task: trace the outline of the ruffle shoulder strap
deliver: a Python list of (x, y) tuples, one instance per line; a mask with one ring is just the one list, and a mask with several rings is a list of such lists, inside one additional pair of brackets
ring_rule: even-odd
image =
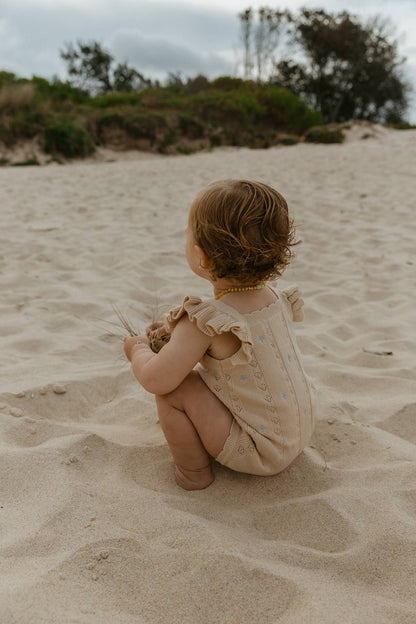
[(286, 300), (291, 314), (294, 322), (300, 322), (304, 320), (303, 308), (304, 302), (301, 296), (301, 292), (298, 286), (295, 285), (281, 291), (280, 292)]
[(209, 336), (219, 335), (224, 333), (231, 332), (238, 337), (241, 342), (241, 348), (229, 358), (232, 364), (243, 364), (251, 361), (252, 357), (252, 347), (253, 343), (249, 329), (243, 317), (236, 311), (235, 315), (216, 307), (215, 300), (202, 301), (199, 297), (188, 296), (184, 298), (182, 305), (170, 310), (166, 318), (168, 327), (172, 331), (180, 319), (185, 315), (205, 334)]

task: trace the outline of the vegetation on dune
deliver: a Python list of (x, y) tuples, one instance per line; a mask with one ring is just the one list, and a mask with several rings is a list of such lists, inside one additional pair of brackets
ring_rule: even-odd
[(336, 124), (331, 124), (324, 126), (315, 126), (307, 130), (304, 138), (306, 142), (315, 143), (341, 143), (345, 140), (345, 135), (340, 126)]
[[(10, 72), (0, 71), (0, 144), (9, 149), (24, 139), (36, 142), (57, 162), (61, 156), (68, 158), (88, 156), (98, 146), (186, 154), (223, 145), (265, 148), (274, 145), (292, 145), (300, 141), (334, 143), (345, 140), (340, 122), (356, 118), (385, 123), (401, 129), (413, 127), (402, 119), (408, 102), (409, 86), (400, 74), (404, 59), (398, 57), (397, 42), (391, 39), (386, 23), (376, 18), (364, 24), (345, 11), (335, 14), (320, 10), (280, 11), (264, 7), (257, 10), (248, 9), (240, 14), (243, 78), (224, 76), (211, 80), (201, 75), (184, 80), (179, 73), (170, 75), (165, 85), (151, 81), (126, 63), (116, 63), (110, 52), (94, 41), (66, 45), (60, 53), (67, 66), (69, 81), (47, 80), (41, 77), (21, 78)], [(0, 164), (8, 164), (8, 153), (1, 154)], [(23, 164), (36, 163), (29, 157)]]
[(62, 118), (47, 125), (44, 130), (44, 143), (43, 148), (46, 153), (55, 154), (61, 154), (67, 158), (71, 158), (79, 156), (86, 156), (90, 154), (94, 151), (94, 144), (89, 134), (83, 126), (70, 119)]
[(172, 85), (147, 87), (138, 93), (124, 92), (111, 92), (104, 94), (90, 95), (68, 83), (47, 81), (38, 77), (27, 80), (2, 72), (0, 76), (0, 140), (9, 148), (21, 140), (38, 138), (45, 152), (70, 158), (88, 156), (96, 146), (108, 146), (118, 149), (137, 149), (184, 154), (221, 145), (260, 147), (281, 144), (292, 144), (309, 128), (322, 122), (320, 114), (312, 110), (296, 96), (284, 88), (225, 76), (211, 81), (202, 76)]

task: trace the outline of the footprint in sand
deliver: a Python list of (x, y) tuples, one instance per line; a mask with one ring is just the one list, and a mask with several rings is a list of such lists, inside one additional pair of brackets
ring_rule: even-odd
[(416, 403), (411, 403), (406, 405), (396, 413), (387, 419), (376, 423), (376, 426), (414, 444), (416, 444)]
[[(218, 612), (222, 622), (235, 622), (239, 624), (252, 624), (260, 621), (264, 624), (272, 624), (288, 610), (300, 594), (300, 589), (294, 582), (255, 563), (227, 553), (200, 552), (188, 546), (188, 551), (169, 548), (157, 539), (148, 540), (137, 537), (102, 540), (88, 545), (75, 552), (47, 575), (31, 592), (46, 592), (46, 598), (64, 587), (66, 593), (77, 597), (77, 603), (73, 607), (84, 610), (94, 608), (96, 618), (112, 609), (114, 604), (123, 604), (123, 612), (138, 613), (146, 621), (156, 624), (164, 624), (169, 621), (190, 624), (201, 621), (201, 613), (205, 624), (218, 624)], [(238, 582), (224, 582), (224, 579), (238, 579)]]
[(288, 502), (284, 504), (263, 508), (254, 512), (250, 523), (251, 527), (260, 538), (267, 540), (284, 540), (300, 546), (331, 553), (345, 551), (354, 542), (356, 535), (349, 520), (345, 518), (325, 500), (321, 498), (298, 502)]

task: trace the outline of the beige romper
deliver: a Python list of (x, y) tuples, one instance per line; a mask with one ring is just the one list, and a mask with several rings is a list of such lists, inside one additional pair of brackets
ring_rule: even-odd
[(241, 347), (233, 356), (219, 360), (205, 353), (197, 367), (198, 373), (209, 388), (228, 408), (234, 417), (230, 433), (221, 452), (217, 457), (217, 461), (233, 470), (258, 475), (272, 475), (281, 471), (291, 463), (309, 442), (314, 424), (314, 392), (309, 379), (304, 371), (292, 327), (292, 320), (303, 320), (299, 289), (295, 286), (283, 291), (272, 289), (276, 297), (275, 302), (260, 310), (243, 314), (221, 300), (211, 299), (204, 301), (196, 297), (185, 297), (182, 305), (170, 311), (167, 318), (171, 330), (185, 313), (203, 333), (212, 336), (230, 331), (240, 339)]

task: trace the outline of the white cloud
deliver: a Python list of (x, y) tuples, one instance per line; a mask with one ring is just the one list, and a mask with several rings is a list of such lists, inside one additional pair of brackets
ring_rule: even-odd
[(190, 46), (180, 43), (175, 40), (157, 36), (147, 35), (136, 29), (118, 29), (108, 42), (116, 58), (120, 60), (125, 60), (146, 75), (164, 74), (179, 71), (187, 75), (193, 75), (200, 73), (208, 75), (217, 75), (221, 73), (232, 73), (234, 69), (231, 63), (219, 53), (202, 51)]
[(7, 20), (4, 18), (0, 20), (0, 51), (12, 50), (17, 48), (23, 44), (23, 38), (19, 34), (14, 26)]

